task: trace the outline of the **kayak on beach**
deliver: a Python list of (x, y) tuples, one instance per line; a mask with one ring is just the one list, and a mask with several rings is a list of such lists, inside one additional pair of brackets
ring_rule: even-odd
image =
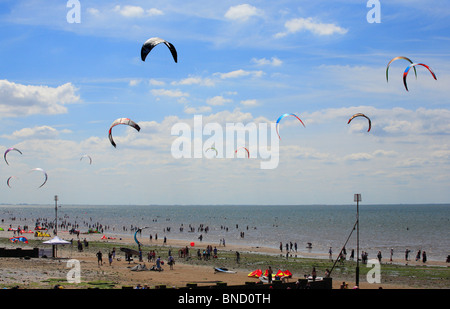
[(215, 272), (231, 273), (236, 273), (235, 271), (231, 271), (226, 268), (214, 268)]

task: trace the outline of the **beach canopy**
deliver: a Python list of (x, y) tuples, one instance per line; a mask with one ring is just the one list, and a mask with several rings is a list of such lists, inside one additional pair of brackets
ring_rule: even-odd
[(46, 241), (43, 242), (43, 244), (57, 245), (61, 245), (70, 244), (70, 243), (71, 242), (67, 241), (61, 239), (57, 236), (56, 236), (50, 240)]

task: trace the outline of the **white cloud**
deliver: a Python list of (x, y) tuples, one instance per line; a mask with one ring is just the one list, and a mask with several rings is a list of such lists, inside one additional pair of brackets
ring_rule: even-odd
[(256, 106), (258, 103), (256, 99), (249, 99), (247, 100), (242, 100), (240, 103), (245, 106), (249, 107), (250, 106)]
[(17, 84), (6, 80), (0, 80), (0, 114), (3, 116), (8, 116), (12, 117), (19, 116), (26, 116), (36, 114), (59, 114), (66, 113), (67, 109), (63, 104), (73, 103), (79, 101), (79, 96), (75, 95), (76, 89), (71, 83), (64, 84), (55, 88), (46, 86), (38, 86)]
[(155, 86), (161, 86), (165, 85), (165, 82), (163, 81), (159, 81), (155, 79), (150, 79), (149, 82), (150, 85)]
[(278, 33), (274, 36), (278, 38), (286, 36), (288, 34), (292, 34), (301, 31), (305, 30), (310, 32), (316, 35), (322, 36), (326, 36), (336, 34), (346, 34), (349, 30), (338, 26), (334, 24), (321, 23), (314, 20), (314, 19), (310, 17), (308, 18), (299, 18), (293, 19), (286, 21), (285, 25), (286, 31)]
[(88, 7), (87, 12), (90, 14), (94, 16), (98, 17), (100, 14), (99, 10), (95, 8), (89, 8)]
[(185, 113), (190, 114), (199, 114), (208, 113), (212, 110), (210, 106), (191, 107), (188, 107), (186, 106), (184, 110)]
[[(118, 12), (123, 16), (129, 18), (140, 18), (148, 16), (152, 16), (163, 15), (163, 13), (161, 10), (154, 8), (148, 10), (144, 10), (142, 7), (138, 6), (126, 5), (123, 7), (119, 6), (121, 5), (116, 5), (114, 9), (114, 11)], [(98, 9), (97, 12), (98, 14)]]
[(135, 86), (139, 84), (140, 84), (141, 80), (139, 79), (132, 79), (129, 81), (129, 85), (131, 86)]
[(190, 76), (177, 82), (173, 82), (170, 84), (175, 85), (191, 85), (195, 84), (205, 86), (214, 86), (214, 82), (212, 79), (208, 78), (194, 77)]
[(231, 99), (227, 99), (222, 96), (214, 96), (216, 97), (209, 98), (206, 100), (207, 104), (215, 106), (224, 105), (226, 103), (232, 102), (232, 100)]
[(229, 8), (225, 14), (226, 19), (245, 21), (251, 18), (249, 17), (262, 15), (262, 11), (253, 6), (252, 6), (248, 4), (240, 4), (242, 5), (233, 6)]
[(371, 154), (367, 153), (355, 153), (348, 155), (344, 157), (344, 160), (349, 161), (368, 161), (372, 159), (373, 157)]
[[(57, 138), (60, 132), (58, 131), (54, 128), (49, 126), (36, 126), (38, 127), (29, 128), (25, 128), (15, 131), (10, 135), (9, 136), (3, 135), (2, 137), (10, 139), (52, 139)], [(62, 130), (61, 132), (64, 133), (68, 133), (71, 131), (69, 130)]]
[(275, 66), (279, 66), (283, 63), (280, 59), (276, 57), (272, 57), (270, 60), (265, 58), (258, 59), (256, 58), (252, 58), (252, 62), (260, 66), (267, 65)]
[(155, 8), (152, 8), (146, 11), (146, 12), (148, 16), (153, 16), (164, 15), (163, 11), (160, 10)]
[(180, 91), (180, 90), (159, 89), (158, 89), (152, 89), (151, 92), (153, 95), (158, 96), (180, 97), (188, 97), (189, 95), (189, 93)]
[(262, 71), (248, 71), (240, 69), (238, 70), (233, 71), (226, 73), (214, 73), (214, 75), (218, 75), (221, 79), (236, 78), (246, 76), (260, 77), (265, 73)]

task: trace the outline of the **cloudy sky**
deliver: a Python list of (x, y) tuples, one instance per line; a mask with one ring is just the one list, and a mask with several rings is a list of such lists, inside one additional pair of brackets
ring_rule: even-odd
[[(0, 165), (0, 203), (52, 203), (55, 194), (63, 204), (352, 204), (354, 193), (362, 193), (362, 203), (445, 203), (450, 201), (450, 26), (450, 6), (448, 1), (391, 0), (387, 1), (344, 0), (218, 1), (193, 0), (130, 1), (0, 0), (0, 153), (13, 146), (22, 152), (10, 151)], [(292, 112), (302, 119), (304, 127), (293, 117), (284, 118), (279, 127), (281, 139), (272, 131), (265, 132), (276, 167), (269, 169), (260, 168), (265, 159), (262, 142), (250, 145), (250, 138), (239, 139), (233, 144), (215, 145), (221, 154), (216, 158), (206, 146), (212, 132), (201, 131), (212, 123), (225, 130), (227, 124), (274, 124), (280, 115)], [(174, 62), (168, 48), (161, 44), (155, 47), (144, 62), (140, 56), (142, 44), (151, 37), (160, 37), (172, 43), (178, 52), (178, 63)], [(404, 59), (392, 62), (386, 82), (386, 65), (395, 56), (405, 56), (417, 63), (427, 64), (437, 76), (436, 81), (425, 67), (417, 66), (417, 79), (412, 72), (408, 76), (408, 92), (403, 85), (403, 72), (409, 63)], [(108, 139), (109, 127), (117, 118), (130, 118), (141, 127), (139, 132), (124, 124), (113, 128), (116, 149)], [(180, 141), (192, 146), (192, 158), (176, 158), (172, 148)], [(227, 150), (232, 152), (240, 146), (251, 148), (250, 159), (239, 153), (232, 158), (224, 156)], [(173, 129), (181, 124), (192, 129), (192, 136), (173, 134)], [(372, 119), (372, 130), (367, 132), (368, 121), (360, 117), (346, 123), (354, 113), (363, 113)], [(48, 174), (48, 182), (38, 190), (44, 175), (32, 168), (43, 168)], [(203, 119), (201, 126), (194, 127), (194, 117)], [(194, 158), (194, 151), (200, 151), (200, 158)], [(92, 157), (91, 165), (83, 154)]]

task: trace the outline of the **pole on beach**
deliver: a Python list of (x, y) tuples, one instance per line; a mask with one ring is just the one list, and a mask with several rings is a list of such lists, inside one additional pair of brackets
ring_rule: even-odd
[(56, 195), (54, 196), (55, 204), (55, 234), (57, 237), (57, 230), (58, 226), (57, 221), (57, 206), (58, 196)]
[[(57, 230), (58, 226), (57, 221), (57, 206), (58, 196), (56, 195), (54, 196), (55, 204), (55, 228), (54, 232), (57, 237)], [(53, 255), (55, 259), (57, 256), (57, 246), (55, 245), (53, 245)]]
[(359, 287), (359, 203), (361, 200), (361, 194), (354, 194), (354, 200), (357, 204), (356, 225), (357, 223), (357, 250), (356, 259), (357, 263), (356, 270), (356, 279), (355, 281), (357, 286)]

